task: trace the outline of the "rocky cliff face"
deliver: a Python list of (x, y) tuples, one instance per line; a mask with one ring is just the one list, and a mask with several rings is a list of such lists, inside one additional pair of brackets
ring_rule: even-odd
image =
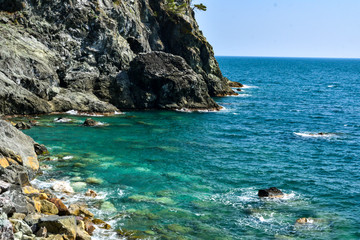
[[(0, 0), (0, 114), (26, 114), (47, 113), (57, 111), (65, 111), (73, 109), (83, 111), (110, 112), (119, 109), (168, 108), (219, 108), (210, 97), (227, 95), (233, 93), (220, 71), (211, 47), (202, 34), (195, 20), (193, 11), (189, 8), (180, 14), (167, 10), (165, 0), (54, 0), (50, 1), (40, 0)], [(136, 64), (140, 54), (143, 64), (156, 70), (162, 69), (162, 65), (154, 66), (151, 55), (155, 51), (161, 51), (183, 58), (182, 70), (177, 67), (175, 62), (171, 61), (158, 77), (164, 79), (170, 75), (175, 75), (178, 83), (183, 79), (186, 84), (177, 84), (178, 88), (190, 84), (193, 91), (175, 91), (176, 98), (171, 96), (171, 88), (167, 93), (171, 100), (162, 103), (165, 97), (162, 90), (137, 84), (143, 76), (127, 76), (138, 70)], [(183, 77), (179, 72), (187, 68)], [(141, 91), (140, 95), (153, 97), (138, 97)], [(190, 73), (192, 81), (188, 82)]]

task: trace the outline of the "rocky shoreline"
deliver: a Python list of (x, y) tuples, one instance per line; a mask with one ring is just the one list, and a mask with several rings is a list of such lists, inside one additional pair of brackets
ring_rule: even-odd
[[(67, 206), (63, 203), (64, 198), (60, 199), (54, 194), (53, 190), (71, 195), (75, 191), (65, 183), (59, 182), (50, 189), (38, 189), (31, 185), (31, 181), (42, 171), (39, 167), (38, 156), (49, 153), (44, 146), (38, 144), (29, 137), (17, 129), (10, 123), (0, 119), (0, 147), (0, 212), (0, 239), (25, 239), (40, 240), (51, 239), (84, 240), (91, 239), (91, 236), (96, 228), (111, 229), (111, 226), (102, 220), (94, 218), (94, 214), (90, 212), (84, 204), (80, 203)], [(89, 189), (85, 195), (90, 198), (96, 197), (96, 193)]]

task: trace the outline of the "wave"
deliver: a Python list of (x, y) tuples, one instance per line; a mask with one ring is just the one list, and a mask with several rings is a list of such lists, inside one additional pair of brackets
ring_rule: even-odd
[(258, 86), (244, 85), (242, 85), (244, 86), (240, 88), (244, 89), (248, 89), (255, 88), (260, 88)]
[(331, 138), (339, 136), (337, 135), (339, 134), (333, 133), (326, 133), (320, 132), (316, 133), (312, 132), (294, 132), (294, 134), (301, 137), (310, 138)]

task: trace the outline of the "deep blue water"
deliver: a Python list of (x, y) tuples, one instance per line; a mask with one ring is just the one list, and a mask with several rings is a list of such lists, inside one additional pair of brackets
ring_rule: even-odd
[[(42, 116), (39, 120), (42, 125), (27, 131), (36, 141), (46, 144), (51, 150), (53, 160), (40, 163), (52, 166), (39, 180), (44, 181), (50, 178), (63, 179), (72, 183), (85, 181), (90, 177), (101, 179), (100, 184), (87, 183), (86, 187), (76, 187), (78, 194), (67, 196), (68, 202), (84, 200), (83, 193), (89, 188), (95, 189), (101, 197), (92, 200), (87, 199), (89, 206), (98, 216), (110, 222), (114, 229), (121, 228), (125, 231), (138, 230), (135, 234), (154, 239), (360, 239), (360, 76), (360, 60), (330, 59), (252, 58), (217, 57), (224, 76), (247, 85), (238, 96), (215, 99), (225, 109), (219, 112), (196, 113), (152, 111), (142, 112), (128, 112), (124, 115), (95, 118), (110, 125), (102, 127), (88, 128), (80, 126), (85, 116), (67, 116), (79, 122), (71, 123), (53, 123), (54, 116)], [(257, 190), (275, 186), (287, 194), (286, 199), (260, 200), (257, 196)], [(300, 217), (315, 218), (314, 223), (303, 226), (294, 223)], [(74, 156), (64, 161), (63, 156)]]

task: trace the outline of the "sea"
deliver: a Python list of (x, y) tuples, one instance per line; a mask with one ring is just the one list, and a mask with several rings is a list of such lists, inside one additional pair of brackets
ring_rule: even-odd
[[(223, 109), (217, 112), (159, 111), (140, 111), (119, 113), (113, 116), (89, 116), (103, 125), (96, 127), (85, 127), (81, 125), (87, 117), (74, 111), (59, 115), (38, 116), (40, 125), (24, 132), (38, 142), (47, 146), (52, 154), (42, 158), (41, 165), (44, 173), (32, 182), (36, 187), (50, 187), (62, 180), (74, 188), (75, 194), (58, 193), (66, 204), (85, 202), (96, 218), (103, 219), (113, 227), (109, 230), (97, 229), (93, 239), (222, 239), (360, 239), (360, 59), (259, 58), (255, 57), (217, 57), (222, 73), (229, 79), (244, 84), (243, 89), (234, 89), (239, 95), (214, 99)], [(276, 199), (258, 198), (258, 190), (276, 186), (285, 194), (283, 198)], [(99, 196), (92, 198), (84, 195), (89, 188), (95, 190)], [(309, 218), (308, 224), (295, 223), (298, 218)], [(56, 121), (60, 116), (64, 119)]]

